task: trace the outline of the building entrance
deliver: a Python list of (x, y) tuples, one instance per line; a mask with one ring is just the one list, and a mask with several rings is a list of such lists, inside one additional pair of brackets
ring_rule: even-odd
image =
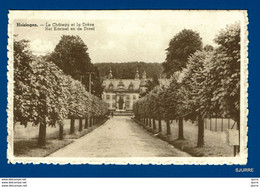
[(118, 102), (119, 106), (119, 110), (123, 110), (123, 107), (124, 101), (121, 95)]

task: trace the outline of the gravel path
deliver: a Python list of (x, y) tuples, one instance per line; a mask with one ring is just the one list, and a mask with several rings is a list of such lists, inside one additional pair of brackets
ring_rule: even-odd
[(110, 119), (103, 125), (99, 127), (90, 133), (84, 136), (72, 143), (65, 147), (50, 155), (50, 157), (185, 157), (190, 155), (175, 148), (171, 145), (152, 135), (148, 133), (134, 122), (128, 117), (123, 117), (115, 116), (114, 118)]

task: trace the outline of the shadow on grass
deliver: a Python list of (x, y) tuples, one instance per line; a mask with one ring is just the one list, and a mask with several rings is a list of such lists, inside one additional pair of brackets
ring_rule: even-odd
[[(153, 130), (151, 126), (147, 125), (149, 126), (144, 125), (143, 123), (139, 121), (134, 118), (132, 118), (132, 120), (149, 132), (159, 138), (165, 141), (174, 146), (174, 147), (187, 153), (194, 157), (213, 156), (215, 156), (214, 155), (209, 152), (211, 152), (211, 150), (209, 147), (205, 147), (201, 148), (195, 147), (187, 140), (186, 139), (182, 140), (177, 139), (173, 140), (172, 140), (170, 135), (163, 134), (162, 132), (158, 132), (158, 129), (154, 130)], [(207, 155), (204, 154), (206, 153)]]
[(74, 139), (77, 139), (91, 132), (103, 124), (108, 120), (108, 118), (93, 126), (88, 128), (81, 131), (77, 131), (73, 134), (64, 134), (64, 138), (63, 140), (59, 140), (54, 138), (48, 139), (46, 140), (46, 144), (47, 145), (39, 147), (37, 143), (38, 139), (37, 138), (31, 139), (15, 139), (14, 142), (14, 156), (19, 157), (45, 157), (49, 155), (66, 146), (74, 141)]
[(41, 147), (37, 144), (38, 139), (31, 139), (27, 140), (21, 139), (19, 139), (14, 141), (14, 156), (21, 157), (43, 157), (47, 156), (51, 153), (56, 151), (65, 146), (73, 142), (73, 140), (63, 140), (63, 141), (56, 139), (49, 139), (46, 141), (46, 145)]

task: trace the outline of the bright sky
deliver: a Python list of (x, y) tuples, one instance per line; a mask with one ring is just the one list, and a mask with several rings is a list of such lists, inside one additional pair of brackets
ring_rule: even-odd
[(213, 40), (220, 30), (226, 27), (227, 24), (231, 24), (244, 19), (243, 12), (237, 11), (164, 11), (92, 11), (77, 13), (61, 12), (51, 16), (51, 20), (42, 14), (35, 14), (28, 19), (21, 18), (15, 23), (35, 23), (39, 24), (54, 23), (72, 23), (76, 22), (83, 23), (94, 23), (95, 27), (95, 31), (45, 31), (44, 26), (35, 28), (23, 27), (15, 27), (14, 33), (18, 35), (18, 39), (28, 39), (31, 43), (31, 49), (34, 54), (45, 54), (53, 51), (63, 34), (70, 35), (79, 35), (88, 47), (90, 56), (93, 63), (100, 62), (128, 62), (133, 61), (156, 62), (164, 62), (166, 54), (165, 50), (168, 46), (170, 39), (179, 32), (184, 29), (191, 29), (198, 32), (202, 38), (204, 45), (209, 44), (215, 46)]

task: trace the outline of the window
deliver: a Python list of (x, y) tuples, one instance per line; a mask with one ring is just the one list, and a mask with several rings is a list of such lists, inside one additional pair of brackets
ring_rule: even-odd
[(116, 95), (112, 95), (112, 99), (115, 100), (116, 99)]
[(126, 108), (129, 108), (130, 106), (129, 100), (128, 102), (127, 100), (125, 104)]
[(110, 100), (110, 95), (106, 95), (106, 100)]
[(130, 91), (133, 91), (133, 85), (130, 85), (129, 88)]
[(133, 100), (136, 100), (136, 95), (133, 95)]
[(129, 100), (130, 100), (130, 95), (126, 95), (126, 99)]
[(116, 103), (114, 101), (112, 104), (113, 109), (114, 108), (116, 107)]
[(114, 85), (111, 83), (110, 83), (108, 88), (109, 90), (113, 90), (114, 89)]

